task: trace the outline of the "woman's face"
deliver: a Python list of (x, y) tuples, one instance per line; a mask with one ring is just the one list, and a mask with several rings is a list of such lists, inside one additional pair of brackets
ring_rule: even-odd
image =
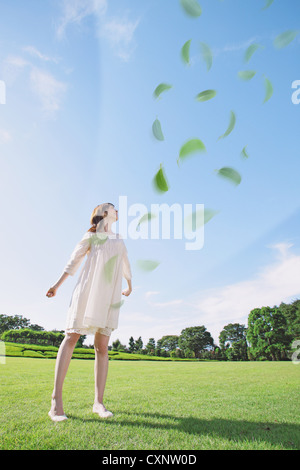
[(108, 210), (108, 217), (112, 219), (113, 220), (117, 221), (118, 219), (118, 211), (114, 206), (110, 206)]

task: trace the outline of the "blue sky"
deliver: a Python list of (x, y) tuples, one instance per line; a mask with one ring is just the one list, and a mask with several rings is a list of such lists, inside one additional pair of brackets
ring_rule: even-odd
[[(0, 105), (1, 218), (1, 314), (20, 314), (47, 329), (63, 329), (70, 298), (81, 268), (61, 286), (55, 298), (47, 299), (46, 292), (58, 279), (75, 246), (89, 226), (90, 215), (95, 206), (106, 201), (119, 205), (120, 196), (126, 196), (128, 209), (140, 203), (150, 212), (152, 204), (200, 204), (218, 212), (204, 227), (204, 245), (201, 250), (187, 251), (184, 239), (126, 239), (133, 276), (133, 291), (121, 308), (119, 327), (112, 335), (111, 342), (118, 338), (126, 345), (131, 335), (136, 339), (141, 335), (145, 345), (151, 336), (157, 340), (164, 335), (179, 334), (185, 327), (205, 325), (217, 344), (219, 333), (226, 324), (236, 322), (247, 324), (247, 316), (252, 308), (292, 301), (300, 296), (300, 267), (299, 136), (300, 106), (292, 103), (292, 82), (299, 79), (300, 34), (286, 47), (277, 50), (272, 43), (281, 32), (299, 29), (300, 6), (298, 0), (276, 0), (264, 11), (265, 0), (199, 0), (203, 12), (197, 19), (186, 15), (178, 0), (48, 0), (0, 1), (0, 78), (6, 85), (6, 103)], [(177, 161), (181, 145), (191, 138), (200, 138), (206, 146), (206, 154), (193, 154), (178, 166)], [(170, 189), (162, 195), (154, 191), (151, 180), (162, 162)], [(217, 176), (214, 170), (225, 166), (234, 167), (243, 179), (237, 187)], [(208, 71), (200, 53), (200, 41), (209, 44), (213, 57), (212, 67)], [(159, 260), (159, 266), (151, 272), (140, 271), (137, 261), (141, 259)], [(161, 121), (165, 141), (157, 141), (152, 134), (152, 123), (157, 118)], [(180, 59), (181, 46), (191, 38), (190, 67)], [(153, 91), (161, 81), (173, 85), (158, 101), (153, 98)], [(206, 102), (196, 102), (195, 96), (206, 89), (216, 89), (216, 97)], [(217, 140), (227, 129), (231, 110), (236, 114), (236, 126), (226, 138)], [(261, 44), (247, 65), (244, 61), (245, 50), (253, 43)], [(265, 103), (264, 76), (272, 82), (274, 92), (270, 100)], [(253, 80), (241, 81), (237, 75), (240, 70), (256, 70)], [(241, 159), (240, 152), (247, 145), (249, 159)], [(135, 218), (119, 211), (119, 220), (126, 216), (129, 224)], [(118, 233), (120, 221), (111, 228)]]

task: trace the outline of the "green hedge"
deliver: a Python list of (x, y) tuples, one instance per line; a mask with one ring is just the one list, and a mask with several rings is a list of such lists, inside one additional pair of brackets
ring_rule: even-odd
[[(48, 358), (56, 358), (57, 354), (58, 348), (53, 346), (46, 346), (31, 344), (5, 342), (5, 355), (8, 357), (25, 357)], [(189, 361), (191, 360), (195, 361), (195, 359), (183, 359), (164, 357), (149, 356), (141, 354), (133, 354), (114, 351), (108, 351), (109, 360), (132, 360), (136, 361), (140, 360), (147, 361)], [(73, 354), (72, 358), (83, 359), (94, 359), (95, 355), (94, 349), (80, 348), (75, 348)]]
[(48, 331), (38, 331), (32, 330), (28, 328), (22, 328), (20, 329), (14, 329), (5, 331), (2, 335), (1, 338), (4, 342), (22, 343), (38, 345), (39, 344), (43, 346), (45, 345), (50, 346), (58, 347), (64, 338), (64, 333)]

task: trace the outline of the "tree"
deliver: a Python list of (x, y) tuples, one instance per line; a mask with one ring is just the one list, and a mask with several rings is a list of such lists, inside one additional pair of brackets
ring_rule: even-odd
[(178, 348), (175, 349), (171, 351), (170, 352), (170, 357), (177, 358), (183, 358), (184, 356), (184, 354), (182, 350)]
[(77, 348), (85, 348), (87, 347), (83, 344), (86, 338), (86, 335), (81, 335), (78, 340), (75, 346)]
[(141, 336), (135, 341), (135, 351), (138, 353), (142, 353), (143, 346), (143, 342)]
[(147, 354), (151, 355), (155, 355), (155, 339), (153, 338), (149, 338), (149, 340), (146, 346), (146, 350)]
[(30, 320), (21, 316), (22, 315), (17, 315), (9, 316), (1, 314), (0, 317), (0, 335), (5, 331), (17, 329), (23, 329), (28, 328), (32, 330), (39, 331), (44, 331), (44, 328), (38, 325), (34, 324), (30, 324)]
[(199, 357), (200, 353), (206, 349), (214, 348), (214, 342), (212, 337), (210, 333), (206, 330), (205, 326), (197, 326), (195, 327), (191, 327), (183, 329), (179, 338), (179, 347), (184, 351), (188, 350), (193, 351), (195, 357)]
[(0, 317), (0, 333), (1, 335), (4, 331), (23, 328), (28, 328), (30, 323), (29, 319), (24, 318), (20, 315), (9, 316), (1, 314)]
[(185, 348), (184, 351), (184, 357), (187, 358), (191, 358), (195, 357), (195, 355), (194, 351), (189, 348)]
[(291, 336), (293, 340), (300, 339), (300, 299), (297, 299), (290, 304), (286, 304), (282, 302), (279, 306), (279, 310), (283, 313), (287, 321), (288, 328), (288, 332)]
[(245, 340), (241, 340), (233, 343), (231, 347), (227, 348), (225, 351), (226, 358), (230, 361), (235, 361), (248, 360), (248, 352), (247, 343)]
[(228, 360), (247, 360), (247, 348), (246, 333), (246, 329), (245, 325), (241, 325), (237, 323), (230, 323), (224, 327), (219, 336), (219, 340), (221, 351), (225, 355)]
[(169, 353), (172, 351), (177, 349), (178, 347), (178, 343), (179, 337), (175, 335), (166, 335), (168, 336), (163, 336), (162, 338), (158, 340), (157, 345), (158, 349), (162, 349)]
[(222, 349), (216, 346), (214, 352), (214, 359), (217, 360), (224, 360), (224, 356), (221, 350)]
[(124, 351), (126, 350), (126, 346), (122, 344), (121, 343), (119, 339), (116, 339), (112, 344), (112, 350), (115, 351)]
[(131, 336), (129, 340), (129, 352), (132, 353), (135, 351), (135, 342), (133, 337)]
[(116, 339), (112, 344), (112, 350), (116, 351), (120, 347), (121, 343), (119, 339)]
[(255, 359), (272, 360), (274, 361), (288, 358), (286, 352), (291, 341), (291, 336), (287, 331), (287, 322), (286, 318), (279, 308), (266, 306), (268, 307), (256, 308), (251, 311), (248, 317), (248, 322), (247, 339), (250, 344), (250, 355)]
[(38, 331), (45, 331), (44, 328), (37, 324), (30, 324), (29, 327), (31, 330)]

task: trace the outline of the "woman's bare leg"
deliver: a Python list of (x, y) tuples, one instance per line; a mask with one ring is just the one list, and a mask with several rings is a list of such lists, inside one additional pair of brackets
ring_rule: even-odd
[(95, 337), (94, 345), (95, 351), (95, 366), (94, 370), (95, 376), (95, 404), (103, 404), (103, 399), (106, 382), (108, 370), (108, 345), (110, 337), (96, 332)]
[(110, 337), (97, 332), (95, 335), (95, 340), (94, 344), (95, 352), (95, 366), (94, 370), (95, 376), (95, 398), (94, 403), (93, 410), (103, 417), (107, 417), (112, 416), (112, 413), (108, 411), (105, 407), (103, 403), (103, 399), (107, 376), (108, 370), (108, 345)]
[(63, 409), (62, 392), (64, 380), (70, 363), (75, 346), (80, 336), (79, 334), (73, 333), (67, 333), (59, 348), (56, 361), (54, 387), (52, 395), (52, 401), (51, 410), (53, 415), (63, 415), (64, 413)]

